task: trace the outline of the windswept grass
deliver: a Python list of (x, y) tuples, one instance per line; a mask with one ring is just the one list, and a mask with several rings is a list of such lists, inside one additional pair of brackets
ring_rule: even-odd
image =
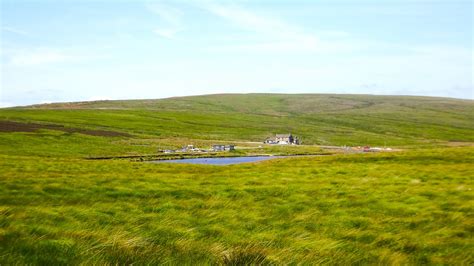
[(98, 162), (69, 159), (45, 160), (37, 157), (1, 156), (0, 165), (2, 170), (0, 182), (0, 264), (131, 264), (153, 264), (157, 263), (178, 264), (214, 263), (219, 264), (289, 264), (293, 263), (324, 264), (467, 264), (473, 263), (474, 203), (473, 159), (474, 150), (468, 147), (439, 149), (386, 154), (348, 155), (281, 159), (252, 164), (217, 166), (135, 163), (123, 161), (104, 161)]

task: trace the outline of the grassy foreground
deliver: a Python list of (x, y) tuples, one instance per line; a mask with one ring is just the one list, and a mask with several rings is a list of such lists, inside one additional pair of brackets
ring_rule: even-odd
[(471, 147), (434, 149), (385, 154), (347, 155), (282, 159), (273, 160), (260, 163), (228, 166), (210, 166), (138, 163), (123, 161), (86, 161), (78, 159), (62, 159), (48, 160), (31, 156), (2, 156), (0, 160), (0, 264), (154, 264), (158, 263), (173, 264), (238, 264), (242, 263), (275, 264), (301, 263), (318, 264), (473, 264), (474, 189), (473, 172), (474, 151)]

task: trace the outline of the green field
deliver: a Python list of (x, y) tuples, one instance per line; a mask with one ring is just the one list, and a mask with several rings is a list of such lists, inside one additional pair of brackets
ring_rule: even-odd
[[(43, 265), (72, 264), (223, 264), (227, 265), (258, 264), (432, 264), (469, 265), (474, 263), (474, 145), (474, 102), (469, 100), (425, 97), (351, 95), (304, 95), (244, 94), (238, 95), (215, 95), (152, 100), (110, 101), (52, 104), (0, 110), (0, 264), (39, 264)], [(214, 143), (235, 143), (239, 149), (232, 156), (251, 154), (308, 154), (332, 152), (318, 145), (387, 146), (401, 151), (387, 153), (353, 154), (276, 159), (263, 162), (228, 166), (157, 164), (120, 159), (110, 160), (88, 160), (89, 157), (156, 154), (157, 150), (180, 147), (189, 144), (207, 148)], [(300, 136), (304, 146), (277, 147), (260, 144), (266, 137), (287, 132)]]

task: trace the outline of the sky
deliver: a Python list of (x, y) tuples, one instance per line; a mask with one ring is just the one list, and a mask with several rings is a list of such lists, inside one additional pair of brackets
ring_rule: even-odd
[(220, 93), (332, 93), (439, 96), (469, 99), (474, 98), (473, 71), (473, 2), (469, 0), (300, 0), (232, 1), (200, 0), (175, 1), (71, 0), (1, 0), (0, 32), (0, 107), (54, 102), (114, 99), (140, 99)]

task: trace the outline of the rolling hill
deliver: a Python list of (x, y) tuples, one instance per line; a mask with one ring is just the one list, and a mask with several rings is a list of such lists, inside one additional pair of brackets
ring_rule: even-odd
[[(474, 142), (474, 102), (470, 100), (428, 97), (354, 95), (284, 94), (222, 94), (150, 100), (102, 101), (46, 104), (4, 109), (0, 109), (0, 121), (10, 121), (24, 123), (50, 124), (49, 132), (56, 126), (89, 130), (102, 130), (131, 135), (134, 139), (180, 139), (236, 141), (247, 141), (260, 142), (276, 133), (292, 133), (299, 136), (305, 144), (334, 145), (384, 145), (391, 146), (428, 145), (452, 142)], [(67, 132), (58, 135), (56, 131), (56, 137), (60, 142), (66, 137), (82, 138), (89, 137), (78, 134), (64, 136)], [(167, 141), (163, 146), (171, 146), (182, 141)]]

